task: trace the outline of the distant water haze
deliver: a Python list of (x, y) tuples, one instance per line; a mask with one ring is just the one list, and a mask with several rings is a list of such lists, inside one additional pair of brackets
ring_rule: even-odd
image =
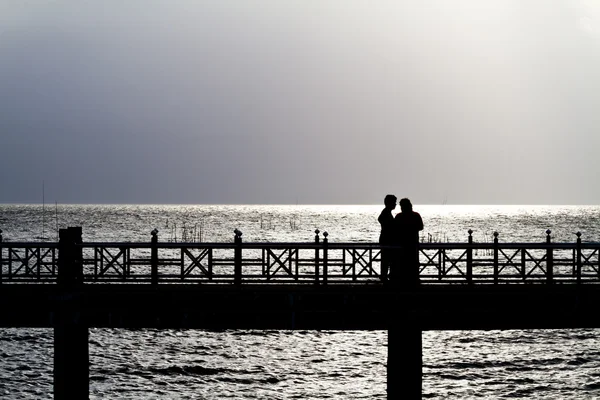
[(51, 203), (246, 204), (379, 204), (387, 192), (409, 197), (416, 204), (599, 204), (600, 186), (595, 184), (600, 168), (597, 106), (600, 102), (600, 3), (587, 0), (460, 0), (360, 1), (192, 0), (68, 1), (45, 2), (0, 1), (0, 203), (40, 203), (44, 184), (46, 201)]
[[(232, 242), (235, 228), (241, 230), (245, 242), (312, 242), (316, 231), (328, 232), (328, 240), (335, 242), (378, 242), (380, 227), (377, 218), (384, 205), (144, 205), (140, 204), (106, 205), (54, 205), (45, 207), (41, 204), (21, 205), (0, 204), (0, 227), (3, 231), (4, 241), (56, 241), (58, 236), (56, 230), (73, 226), (82, 226), (84, 241), (116, 242), (123, 241), (149, 242), (152, 230), (157, 229), (159, 241), (182, 240), (185, 231), (202, 231), (202, 242)], [(553, 242), (575, 242), (577, 232), (582, 233), (582, 241), (600, 242), (600, 206), (462, 205), (415, 205), (414, 209), (422, 215), (425, 229), (420, 233), (421, 241), (466, 242), (470, 229), (475, 242), (492, 242), (494, 232), (498, 232), (501, 242), (541, 242), (546, 240), (546, 231), (550, 229)], [(398, 206), (392, 214), (401, 212)], [(200, 241), (197, 236), (190, 241)]]

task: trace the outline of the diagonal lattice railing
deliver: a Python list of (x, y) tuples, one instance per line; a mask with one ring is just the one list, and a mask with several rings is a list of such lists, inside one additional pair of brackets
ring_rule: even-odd
[[(156, 239), (149, 243), (74, 243), (72, 252), (78, 255), (73, 262), (84, 283), (114, 282), (161, 283), (253, 283), (368, 284), (380, 282), (381, 245), (374, 243), (334, 243), (317, 235), (315, 242), (285, 243), (242, 243), (240, 231), (233, 243), (159, 243)], [(419, 275), (422, 284), (484, 284), (572, 282), (577, 283), (600, 283), (600, 243), (583, 243), (579, 235), (575, 243), (551, 243), (549, 231), (546, 242), (528, 243), (500, 243), (496, 234), (493, 243), (473, 243), (471, 234), (467, 243), (420, 243), (419, 248)], [(71, 254), (62, 248), (60, 243), (36, 243), (0, 242), (0, 283), (23, 282), (52, 282), (58, 280), (60, 268), (60, 255), (63, 250), (66, 258)], [(404, 268), (402, 264), (393, 268)]]

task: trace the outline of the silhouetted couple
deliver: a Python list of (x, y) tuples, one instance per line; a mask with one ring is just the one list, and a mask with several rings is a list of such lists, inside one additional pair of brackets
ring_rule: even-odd
[(401, 199), (399, 203), (402, 211), (394, 217), (392, 213), (396, 206), (397, 197), (393, 195), (387, 195), (384, 200), (384, 208), (378, 218), (381, 228), (379, 243), (384, 246), (400, 246), (395, 248), (381, 248), (381, 279), (385, 281), (390, 280), (403, 286), (410, 286), (419, 284), (419, 255), (418, 251), (419, 237), (419, 231), (423, 230), (423, 222), (419, 213), (413, 211), (412, 204), (408, 198)]

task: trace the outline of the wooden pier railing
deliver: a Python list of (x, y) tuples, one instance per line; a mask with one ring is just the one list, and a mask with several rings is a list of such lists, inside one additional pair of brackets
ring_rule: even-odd
[[(236, 230), (233, 243), (162, 243), (158, 241), (157, 231), (153, 231), (151, 241), (147, 243), (121, 242), (107, 243), (81, 242), (76, 230), (75, 240), (62, 240), (58, 243), (24, 242), (0, 242), (0, 283), (52, 283), (59, 279), (59, 251), (72, 252), (77, 255), (73, 273), (76, 280), (87, 283), (135, 283), (158, 284), (176, 283), (235, 284), (253, 283), (258, 284), (367, 284), (380, 282), (381, 245), (377, 243), (338, 243), (329, 241), (326, 231), (321, 239), (317, 230), (314, 242), (280, 243), (243, 243), (241, 231)], [(553, 243), (548, 230), (545, 242), (533, 243), (499, 243), (497, 232), (492, 243), (474, 243), (470, 232), (466, 243), (421, 243), (419, 248), (420, 262), (420, 279), (422, 284), (578, 283), (600, 282), (600, 243), (583, 243), (579, 232), (574, 243)]]
[(326, 232), (307, 243), (245, 243), (237, 229), (232, 243), (160, 243), (155, 229), (148, 243), (106, 243), (82, 242), (81, 227), (61, 229), (59, 243), (2, 242), (0, 237), (0, 300), (5, 306), (0, 308), (0, 326), (21, 327), (54, 327), (54, 399), (89, 398), (89, 327), (141, 327), (215, 329), (386, 329), (388, 333), (387, 398), (420, 398), (422, 386), (422, 330), (434, 329), (535, 329), (585, 327), (600, 328), (596, 310), (600, 304), (600, 243), (584, 243), (579, 233), (574, 243), (553, 243), (548, 230), (545, 240), (538, 243), (501, 243), (496, 233), (492, 243), (474, 243), (470, 230), (466, 243), (420, 243), (419, 248), (421, 286), (398, 289), (393, 285), (382, 285), (379, 274), (382, 248), (378, 243), (331, 243)]

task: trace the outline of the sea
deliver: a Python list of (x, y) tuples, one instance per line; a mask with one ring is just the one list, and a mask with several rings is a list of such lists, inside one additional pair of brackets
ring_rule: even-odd
[[(317, 331), (102, 329), (91, 328), (89, 337), (90, 359), (90, 399), (386, 399), (387, 331)], [(242, 231), (244, 242), (309, 242), (314, 240), (316, 230), (328, 233), (329, 242), (377, 242), (380, 228), (377, 219), (383, 205), (66, 205), (56, 204), (0, 204), (0, 227), (4, 241), (57, 241), (58, 229), (74, 226), (82, 226), (83, 241), (150, 242), (152, 229), (158, 229), (160, 242), (233, 242), (235, 229)], [(423, 331), (423, 398), (442, 399), (600, 399), (600, 330), (592, 329), (561, 330)], [(574, 242), (579, 231), (584, 242), (600, 242), (600, 206), (480, 205), (415, 205), (413, 209), (422, 215), (425, 227), (420, 240), (432, 242), (467, 242), (469, 229), (475, 242), (491, 242), (496, 231), (501, 242), (545, 242), (548, 229), (553, 242)], [(0, 399), (53, 399), (53, 329), (0, 329)], [(532, 314), (541, 305), (530, 304)]]

